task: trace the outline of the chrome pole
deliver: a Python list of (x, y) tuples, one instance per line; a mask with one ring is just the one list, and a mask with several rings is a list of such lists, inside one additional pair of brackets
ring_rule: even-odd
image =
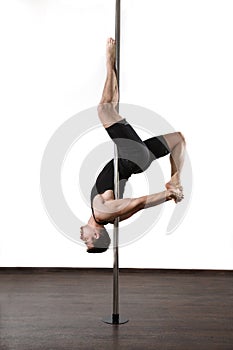
[[(119, 253), (118, 249), (119, 241), (119, 218), (116, 218), (114, 224), (114, 239), (113, 246), (114, 252), (113, 275), (113, 315), (116, 319), (115, 320), (117, 323), (119, 320)], [(116, 51), (116, 75), (118, 87), (118, 92), (120, 95), (120, 38), (121, 2), (120, 0), (116, 0), (115, 23), (115, 29)], [(119, 182), (118, 161), (118, 152), (116, 144), (114, 144), (114, 189), (115, 199), (119, 199)], [(119, 113), (119, 102), (117, 106), (117, 110)]]
[[(118, 247), (119, 243), (119, 218), (116, 218), (114, 222), (114, 228), (113, 249), (114, 257), (113, 255), (114, 260), (113, 265), (113, 310), (112, 317), (103, 321), (113, 325), (123, 324), (129, 321), (120, 317), (119, 310), (119, 251)], [(115, 29), (116, 51), (116, 73), (118, 88), (119, 96), (120, 98), (120, 41), (121, 7), (121, 0), (116, 0), (116, 6)], [(114, 191), (115, 199), (119, 199), (119, 183), (118, 160), (118, 152), (117, 147), (114, 143)], [(117, 106), (117, 110), (119, 113), (119, 102)]]

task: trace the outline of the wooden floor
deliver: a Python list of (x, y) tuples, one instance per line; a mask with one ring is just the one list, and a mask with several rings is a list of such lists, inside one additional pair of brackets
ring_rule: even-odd
[(127, 324), (118, 326), (107, 325), (101, 321), (106, 316), (111, 316), (112, 310), (112, 270), (102, 269), (1, 269), (0, 270), (0, 350), (58, 350), (62, 349), (111, 350), (145, 350), (149, 349), (168, 350), (172, 349), (177, 350), (233, 350), (233, 272), (209, 271), (145, 270), (121, 270), (120, 275), (120, 314), (131, 319)]

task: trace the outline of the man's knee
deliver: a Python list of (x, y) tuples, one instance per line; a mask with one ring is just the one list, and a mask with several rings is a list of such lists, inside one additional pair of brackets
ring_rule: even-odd
[(179, 144), (185, 145), (185, 139), (183, 133), (179, 132), (174, 132), (172, 133), (171, 133), (163, 135), (169, 147), (170, 151), (172, 151), (177, 145), (181, 145)]

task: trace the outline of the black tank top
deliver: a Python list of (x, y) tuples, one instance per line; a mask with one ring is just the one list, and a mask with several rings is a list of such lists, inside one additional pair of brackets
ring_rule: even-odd
[(106, 164), (106, 165), (101, 172), (97, 178), (96, 182), (92, 189), (91, 194), (91, 204), (92, 214), (94, 219), (97, 224), (104, 225), (106, 225), (110, 222), (106, 221), (100, 221), (102, 222), (97, 221), (94, 214), (93, 201), (96, 195), (104, 193), (107, 190), (114, 190), (114, 177), (112, 175), (112, 169), (114, 172), (113, 163), (114, 165), (113, 160)]
[[(106, 191), (108, 190), (112, 190), (114, 194), (114, 160), (112, 159), (111, 161), (107, 163), (101, 172), (98, 176), (95, 184), (92, 189), (91, 194), (91, 206), (93, 217), (97, 224), (104, 225), (110, 223), (107, 221), (98, 222), (95, 218), (93, 206), (93, 201), (96, 195), (98, 194), (102, 194)], [(123, 159), (119, 159), (118, 161), (119, 179), (119, 197), (123, 199), (123, 196), (125, 185), (128, 179), (132, 174), (132, 166), (130, 161)]]

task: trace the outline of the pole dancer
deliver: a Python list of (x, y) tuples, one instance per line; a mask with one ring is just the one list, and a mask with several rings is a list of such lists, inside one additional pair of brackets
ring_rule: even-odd
[[(106, 131), (117, 147), (119, 159), (118, 160), (119, 182), (119, 199), (115, 198), (114, 193), (114, 159), (107, 163), (99, 175), (91, 192), (91, 205), (92, 213), (86, 225), (80, 228), (80, 237), (86, 244), (88, 253), (101, 253), (107, 250), (110, 244), (110, 238), (105, 227), (108, 223), (114, 224), (116, 217), (121, 221), (126, 220), (140, 210), (156, 206), (167, 201), (174, 200), (176, 204), (183, 199), (183, 190), (180, 180), (180, 176), (184, 160), (185, 150), (185, 139), (181, 132), (177, 132), (150, 138), (146, 140), (142, 141), (130, 124), (123, 117), (119, 115), (117, 108), (119, 96), (117, 80), (115, 68), (115, 59), (116, 55), (115, 40), (111, 38), (107, 40), (106, 54), (107, 64), (107, 76), (101, 100), (98, 107), (98, 115), (101, 122)], [(147, 195), (137, 198), (123, 198), (125, 184), (132, 174), (137, 174), (146, 170), (153, 161), (170, 153), (171, 175), (171, 179), (165, 186), (165, 190), (159, 193)]]

